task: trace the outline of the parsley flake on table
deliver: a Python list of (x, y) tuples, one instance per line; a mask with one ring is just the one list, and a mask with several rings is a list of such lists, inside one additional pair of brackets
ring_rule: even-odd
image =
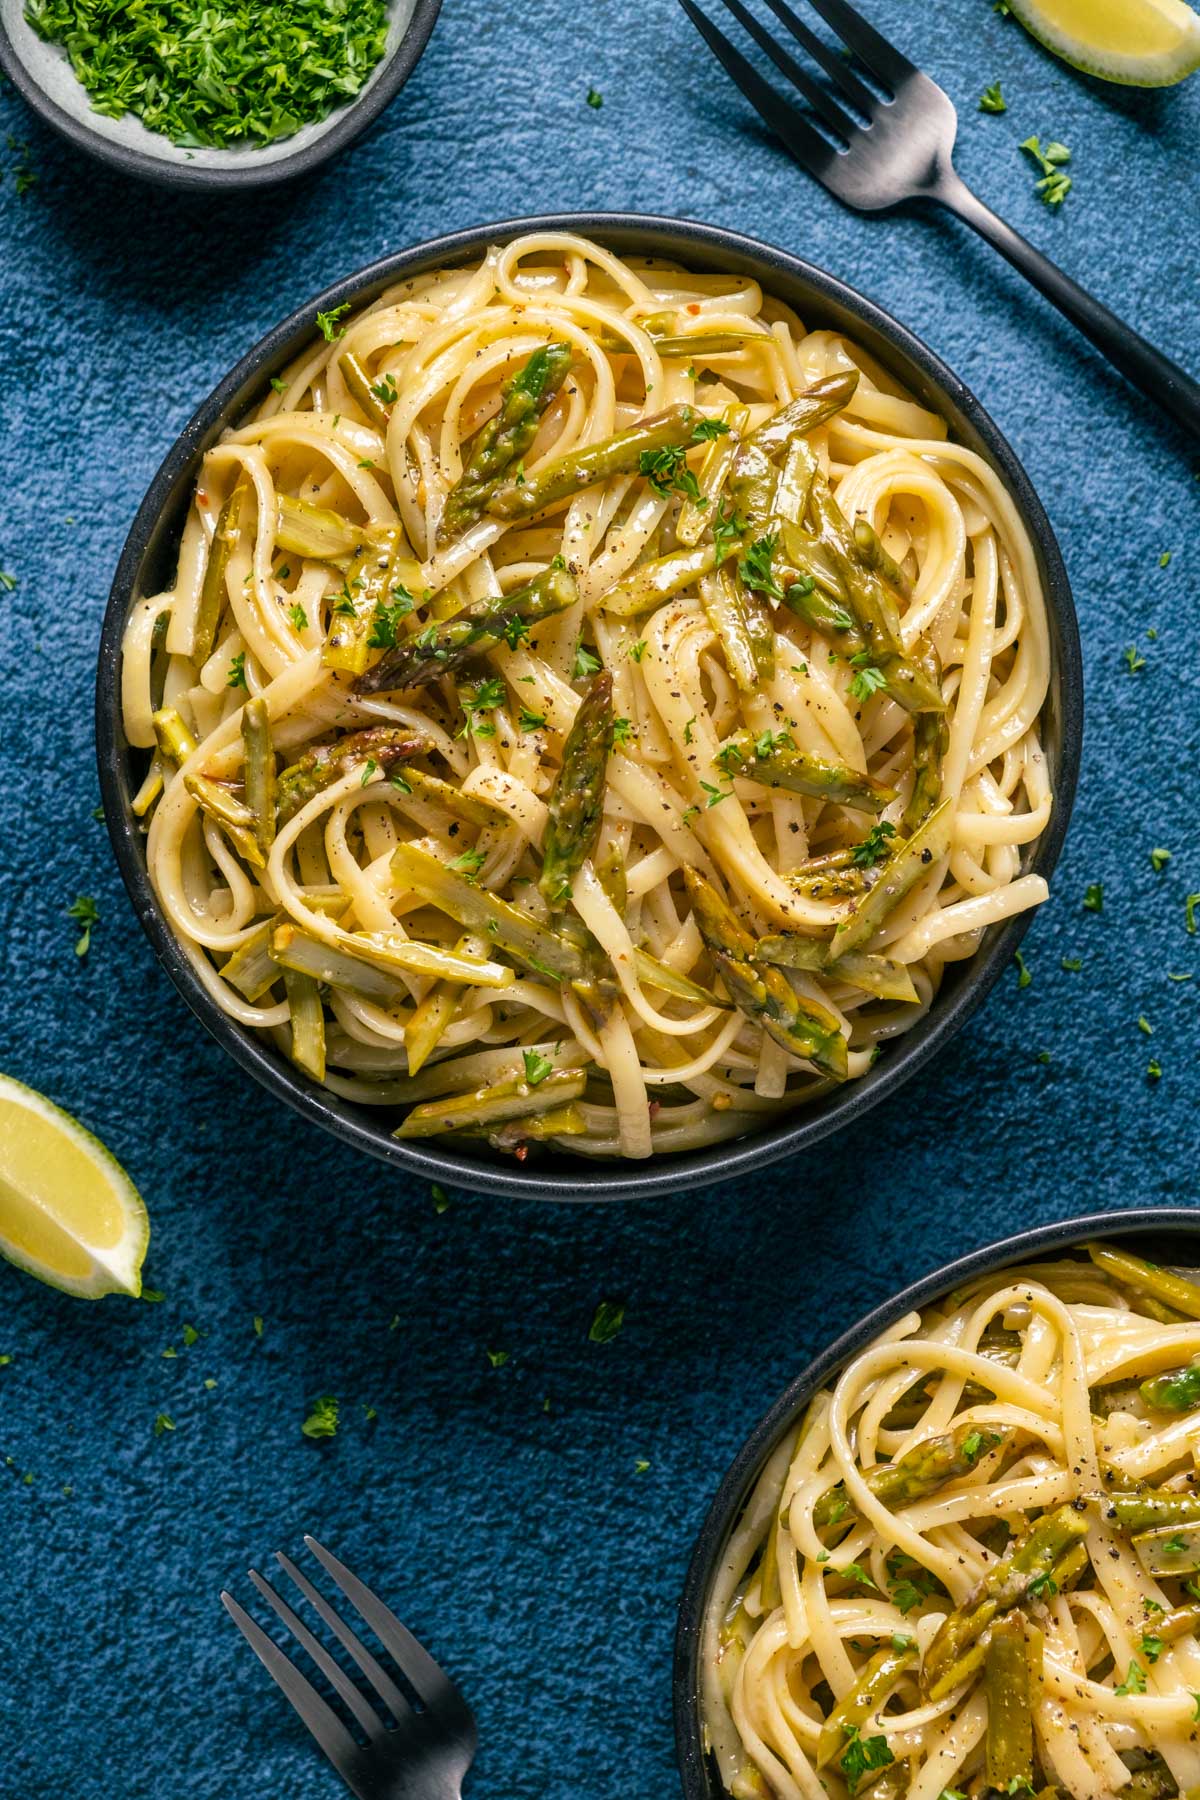
[(506, 1350), (499, 1350), (487, 1349), (485, 1353), (493, 1370), (502, 1367), (510, 1360), (510, 1352)]
[(1156, 1082), (1160, 1080), (1163, 1072), (1162, 1067), (1157, 1058), (1153, 1058), (1148, 1062), (1147, 1069), (1147, 1077), (1149, 1081)]
[(1172, 850), (1157, 845), (1149, 851), (1149, 859), (1154, 872), (1161, 873), (1172, 859)]
[(438, 1183), (432, 1183), (430, 1191), (430, 1196), (436, 1213), (443, 1214), (451, 1208), (451, 1202), (444, 1189)]
[(606, 1344), (612, 1341), (623, 1328), (626, 1308), (623, 1302), (605, 1299), (598, 1304), (588, 1332), (589, 1341), (599, 1344)]
[(1160, 555), (1159, 562), (1159, 568), (1166, 569), (1170, 565), (1172, 558), (1172, 551), (1165, 551)]
[(1017, 986), (1019, 990), (1025, 989), (1031, 985), (1033, 978), (1032, 974), (1020, 950), (1016, 950), (1013, 959), (1018, 972)]
[(636, 1475), (640, 1475), (649, 1471), (651, 1465), (648, 1460), (639, 1458), (635, 1460), (634, 1471)]
[(586, 104), (591, 108), (598, 111), (603, 105), (603, 95), (593, 87), (589, 87), (586, 97)]
[(1077, 957), (1064, 957), (1061, 960), (1061, 966), (1063, 970), (1070, 972), (1078, 972), (1082, 970), (1083, 964), (1082, 959)]
[(1185, 898), (1185, 929), (1189, 935), (1196, 935), (1197, 929), (1196, 909), (1200, 904), (1200, 893), (1189, 893)]
[(9, 572), (4, 570), (0, 570), (0, 589), (6, 592), (11, 592), (17, 587), (17, 578)]
[(327, 1439), (335, 1436), (338, 1430), (340, 1404), (337, 1397), (326, 1395), (318, 1397), (311, 1402), (308, 1415), (301, 1426), (302, 1434), (313, 1440)]
[(1087, 886), (1082, 902), (1083, 909), (1100, 914), (1103, 910), (1103, 884), (1099, 882), (1093, 882)]
[(989, 114), (1001, 114), (1007, 111), (1007, 103), (1003, 95), (1000, 81), (992, 82), (984, 91), (979, 102), (979, 110)]
[(1056, 209), (1060, 207), (1073, 186), (1072, 179), (1064, 173), (1063, 166), (1070, 161), (1071, 153), (1068, 147), (1058, 141), (1050, 141), (1043, 151), (1039, 137), (1035, 135), (1021, 143), (1020, 149), (1028, 154), (1042, 171), (1042, 176), (1035, 184), (1035, 190), (1046, 205)]
[(81, 926), (81, 931), (75, 945), (75, 955), (81, 959), (87, 956), (90, 947), (92, 928), (100, 921), (100, 915), (95, 901), (91, 896), (80, 894), (67, 910), (67, 915)]
[(160, 1412), (156, 1416), (154, 1424), (154, 1436), (161, 1436), (165, 1433), (176, 1431), (175, 1423), (170, 1415), (164, 1412)]
[(1145, 658), (1139, 653), (1134, 645), (1130, 645), (1123, 651), (1123, 659), (1125, 663), (1127, 672), (1133, 674), (1141, 671), (1147, 666)]

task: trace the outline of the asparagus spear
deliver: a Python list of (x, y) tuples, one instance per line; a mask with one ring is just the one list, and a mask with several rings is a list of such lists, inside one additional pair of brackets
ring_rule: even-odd
[(595, 845), (603, 814), (606, 770), (613, 739), (612, 676), (606, 669), (594, 675), (564, 744), (562, 762), (548, 800), (549, 815), (543, 846), (543, 864), (538, 886), (551, 908), (562, 907), (570, 897), (573, 881)]
[(1017, 1612), (997, 1620), (988, 1632), (984, 1681), (987, 1704), (986, 1772), (989, 1785), (1001, 1794), (1024, 1791), (1031, 1785), (1033, 1773), (1033, 1724), (1024, 1618)]
[(774, 342), (772, 334), (759, 328), (748, 328), (744, 331), (729, 329), (678, 334), (670, 333), (662, 335), (650, 334), (660, 356), (667, 359), (686, 358), (691, 359), (730, 354), (742, 350), (753, 343), (770, 344)]
[(256, 1003), (279, 980), (280, 968), (270, 955), (270, 942), (276, 924), (283, 921), (269, 918), (263, 922), (226, 961), (219, 972), (251, 1003)]
[(676, 972), (642, 950), (635, 950), (635, 966), (638, 977), (646, 985), (655, 987), (672, 996), (706, 1006), (717, 1006), (727, 1010), (728, 1003), (719, 999), (714, 993)]
[(317, 507), (300, 498), (279, 494), (277, 498), (277, 511), (275, 541), (276, 547), (302, 557), (333, 564), (343, 563), (352, 556), (366, 535), (364, 528), (355, 526), (335, 511)]
[(159, 752), (162, 757), (180, 765), (197, 749), (197, 741), (176, 709), (172, 707), (157, 710), (151, 717)]
[(818, 587), (812, 576), (804, 574), (784, 587), (784, 604), (797, 616), (819, 633), (838, 642), (839, 647), (852, 654), (860, 653), (865, 647), (865, 641), (846, 608)]
[(813, 384), (756, 430), (748, 441), (772, 457), (786, 448), (798, 434), (807, 434), (827, 423), (849, 403), (859, 383), (859, 371), (851, 370), (825, 377)]
[(266, 856), (274, 840), (276, 828), (276, 770), (267, 705), (261, 695), (248, 700), (243, 708), (241, 725), (244, 749), (244, 789), (246, 802), (253, 816), (253, 831), (262, 853)]
[(1129, 1252), (1099, 1243), (1089, 1243), (1086, 1247), (1093, 1263), (1139, 1294), (1145, 1294), (1164, 1302), (1189, 1318), (1200, 1319), (1200, 1286), (1171, 1271), (1157, 1266)]
[(716, 502), (735, 462), (750, 417), (749, 408), (734, 402), (725, 409), (721, 422), (727, 429), (710, 439), (697, 476), (697, 497), (686, 499), (675, 526), (676, 538), (684, 546), (694, 546), (706, 528), (713, 524)]
[(1128, 1533), (1145, 1533), (1161, 1528), (1177, 1529), (1187, 1526), (1200, 1525), (1200, 1493), (1178, 1493), (1170, 1491), (1142, 1490), (1136, 1492), (1109, 1494), (1100, 1501), (1101, 1516)]
[(218, 516), (203, 577), (193, 636), (192, 657), (197, 664), (203, 664), (211, 654), (221, 612), (226, 600), (226, 575), (230, 558), (239, 539), (245, 487), (240, 480), (228, 496)]
[(324, 1081), (326, 1064), (324, 1016), (318, 981), (311, 976), (286, 967), (282, 971), (290, 1014), (291, 1030), (291, 1060), (320, 1083)]
[[(603, 595), (601, 605), (607, 611), (623, 617), (631, 617), (657, 606), (693, 585), (718, 565), (718, 551), (716, 545), (705, 545), (694, 549), (672, 552), (639, 565)], [(721, 546), (721, 560), (737, 552), (737, 542), (727, 542)]]
[(588, 968), (584, 953), (566, 937), (440, 863), (435, 857), (411, 844), (401, 844), (392, 855), (392, 869), (396, 877), (426, 902), (434, 905), (468, 929), (484, 933), (492, 942), (531, 970), (554, 981), (586, 980)]
[(1133, 1536), (1133, 1544), (1145, 1568), (1152, 1574), (1181, 1576), (1193, 1574), (1200, 1569), (1200, 1530), (1197, 1526), (1161, 1525)]
[(835, 960), (853, 950), (861, 949), (874, 935), (888, 916), (932, 866), (948, 853), (953, 829), (953, 801), (948, 799), (940, 804), (911, 836), (901, 841), (879, 870), (877, 880), (857, 904), (853, 912), (837, 926), (832, 942), (831, 957)]
[(574, 353), (567, 343), (553, 342), (536, 350), (518, 373), (502, 387), (499, 412), (480, 429), (469, 446), (462, 476), (447, 498), (439, 528), (439, 540), (444, 541), (476, 521), (502, 481), (532, 446), (542, 417), (554, 399), (568, 371)]
[(565, 570), (552, 568), (537, 576), (528, 586), (510, 594), (490, 596), (469, 605), (451, 618), (429, 625), (417, 635), (387, 651), (377, 664), (356, 679), (353, 690), (360, 694), (392, 689), (424, 686), (507, 642), (513, 649), (535, 624), (565, 610), (579, 598), (575, 579)]
[(754, 693), (760, 686), (756, 641), (751, 631), (745, 603), (745, 593), (732, 578), (728, 569), (716, 570), (713, 580), (704, 582), (701, 592), (707, 618), (722, 647), (726, 667), (742, 693)]
[(378, 529), (359, 549), (350, 566), (341, 594), (333, 605), (328, 635), (322, 651), (322, 665), (360, 675), (366, 670), (375, 626), (382, 607), (387, 609), (392, 621), (412, 611), (414, 601), (412, 586), (421, 583), (420, 565), (411, 557), (401, 525), (389, 525)]
[[(971, 1473), (982, 1456), (1002, 1443), (1004, 1434), (982, 1430), (977, 1425), (963, 1424), (948, 1433), (925, 1439), (895, 1462), (875, 1466), (866, 1473), (865, 1480), (873, 1496), (891, 1511), (931, 1496), (952, 1481)], [(855, 1516), (841, 1482), (823, 1494), (813, 1509), (813, 1524), (819, 1529)]]
[(936, 806), (942, 790), (942, 762), (949, 744), (949, 728), (943, 714), (921, 711), (913, 720), (914, 744), (914, 778), (912, 791), (903, 815), (903, 824), (908, 831), (914, 830)]
[(801, 969), (843, 981), (885, 1000), (915, 1004), (918, 995), (906, 966), (886, 958), (861, 952), (853, 952), (831, 961), (828, 956), (828, 945), (824, 940), (799, 933), (780, 933), (760, 939), (756, 945), (755, 960), (780, 966)]
[(586, 1117), (577, 1105), (568, 1104), (542, 1114), (527, 1114), (491, 1128), (484, 1128), (484, 1134), (493, 1148), (517, 1153), (525, 1142), (537, 1142), (561, 1136), (579, 1136), (587, 1134)]
[(265, 868), (265, 859), (256, 834), (256, 817), (251, 808), (228, 789), (198, 774), (185, 772), (184, 781), (186, 790), (202, 811), (220, 826), (244, 860), (255, 868)]
[[(450, 979), (464, 984), (500, 988), (512, 984), (513, 972), (505, 966), (417, 941), (379, 934), (339, 933), (336, 945), (317, 939), (290, 923), (277, 926), (272, 934), (271, 955), (283, 966), (306, 972), (334, 987), (342, 986), (377, 997), (393, 998), (398, 988), (392, 972)], [(369, 979), (373, 975), (384, 977), (382, 981)]]
[(1200, 1406), (1200, 1360), (1185, 1367), (1166, 1372), (1141, 1382), (1139, 1391), (1146, 1404), (1156, 1409), (1175, 1412), (1186, 1412)]
[(755, 942), (711, 884), (695, 870), (686, 866), (683, 872), (695, 912), (698, 928), (734, 1003), (788, 1052), (810, 1061), (823, 1072), (843, 1080), (847, 1071), (847, 1046), (836, 1017), (815, 1002), (800, 997), (776, 969), (753, 964)]
[(484, 828), (503, 829), (513, 822), (503, 809), (481, 795), (467, 794), (445, 780), (411, 767), (394, 783), (415, 798), (435, 805), (458, 820)]
[(824, 761), (798, 749), (788, 734), (740, 732), (727, 740), (714, 759), (729, 774), (746, 776), (772, 787), (779, 788), (879, 815), (896, 796), (894, 790), (844, 766)]
[(374, 726), (348, 735), (330, 744), (314, 746), (281, 772), (277, 784), (277, 828), (287, 822), (320, 792), (341, 778), (356, 764), (374, 762), (376, 766), (385, 770), (431, 750), (430, 741), (406, 727)]
[(457, 1130), (477, 1130), (501, 1125), (509, 1121), (542, 1112), (555, 1111), (580, 1097), (586, 1086), (586, 1073), (581, 1070), (558, 1070), (546, 1075), (535, 1084), (528, 1079), (512, 1079), (468, 1093), (415, 1106), (392, 1136), (401, 1139), (419, 1138)]
[(375, 391), (367, 372), (357, 357), (351, 352), (343, 352), (339, 361), (339, 368), (347, 388), (370, 423), (382, 430), (386, 429), (390, 416), (390, 410)]
[[(1090, 1527), (1086, 1513), (1068, 1504), (1040, 1517), (1007, 1553), (994, 1564), (966, 1602), (948, 1615), (927, 1649), (922, 1672), (922, 1685), (928, 1699), (941, 1700), (979, 1667), (984, 1657), (984, 1634), (999, 1616), (1047, 1591), (1052, 1580), (1059, 1586), (1058, 1570), (1074, 1550), (1086, 1559), (1084, 1540)], [(1072, 1560), (1072, 1572), (1077, 1572), (1077, 1564)]]
[(906, 599), (911, 596), (912, 583), (901, 567), (885, 549), (877, 533), (865, 518), (859, 518), (855, 523), (853, 530), (854, 543), (862, 562), (887, 582)]
[(549, 463), (522, 483), (503, 481), (489, 495), (483, 509), (487, 515), (503, 519), (523, 518), (614, 475), (637, 473), (642, 455), (690, 442), (699, 415), (692, 406), (680, 404), (597, 443), (583, 447)]
[(918, 1656), (915, 1645), (881, 1649), (870, 1660), (855, 1684), (826, 1717), (819, 1735), (816, 1754), (816, 1768), (821, 1770), (844, 1748), (847, 1736), (860, 1730), (885, 1701), (902, 1676), (917, 1666)]

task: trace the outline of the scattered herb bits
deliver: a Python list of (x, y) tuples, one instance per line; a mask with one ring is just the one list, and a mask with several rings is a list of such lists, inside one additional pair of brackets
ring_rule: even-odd
[(1028, 154), (1041, 170), (1041, 178), (1035, 182), (1035, 191), (1047, 206), (1056, 209), (1060, 207), (1073, 186), (1072, 178), (1066, 174), (1063, 165), (1070, 161), (1071, 153), (1068, 147), (1058, 141), (1050, 141), (1043, 150), (1039, 137), (1035, 135), (1021, 143), (1019, 148)]
[(386, 51), (388, 0), (277, 0), (270, 7), (243, 0), (151, 0), (130, 7), (117, 0), (26, 0), (25, 17), (36, 32), (65, 51), (96, 112), (115, 119), (133, 112), (148, 128), (185, 147), (272, 143), (318, 121), (358, 93)]

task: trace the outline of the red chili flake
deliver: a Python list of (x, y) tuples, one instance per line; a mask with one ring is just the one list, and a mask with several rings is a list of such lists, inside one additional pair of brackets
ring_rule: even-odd
[(648, 1102), (648, 1115), (651, 1120), (655, 1118), (661, 1109), (661, 1103), (656, 1100)]
[(521, 1142), (515, 1149), (514, 1153), (515, 1157), (518, 1162), (523, 1162), (527, 1159), (529, 1152), (529, 1147), (527, 1143)]
[(701, 304), (692, 302), (694, 303), (689, 303), (687, 309), (690, 314), (696, 315), (700, 313), (701, 309)]

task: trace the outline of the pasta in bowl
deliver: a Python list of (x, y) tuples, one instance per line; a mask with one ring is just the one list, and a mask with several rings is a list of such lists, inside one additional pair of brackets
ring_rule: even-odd
[(948, 971), (1046, 895), (1038, 851), (1061, 835), (1046, 712), (1056, 673), (1040, 546), (997, 470), (847, 331), (811, 326), (754, 272), (712, 272), (542, 228), (384, 284), (364, 302), (323, 310), (280, 374), (217, 436), (200, 463), (166, 583), (134, 599), (120, 644), (123, 739), (150, 759), (132, 801), (156, 903), (206, 999), (399, 1145), (484, 1157), (685, 1158), (792, 1119), (864, 1081), (886, 1043), (922, 1026)]
[(1194, 1220), (1181, 1212), (1143, 1215), (1139, 1232), (1171, 1231), (1151, 1261), (1121, 1237), (1065, 1246), (1061, 1227), (979, 1254), (947, 1286), (939, 1277), (854, 1332), (854, 1348), (793, 1396), (785, 1429), (757, 1446), (759, 1468), (695, 1594), (697, 1617), (690, 1644), (707, 1768), (692, 1755), (684, 1776), (688, 1793), (777, 1800), (1037, 1794), (1041, 1800), (1160, 1800), (1197, 1791), (1200, 1763), (1195, 1684), (1200, 1661), (1200, 1509), (1194, 1454), (1200, 1435), (1200, 1286), (1187, 1268), (1200, 1246)]

